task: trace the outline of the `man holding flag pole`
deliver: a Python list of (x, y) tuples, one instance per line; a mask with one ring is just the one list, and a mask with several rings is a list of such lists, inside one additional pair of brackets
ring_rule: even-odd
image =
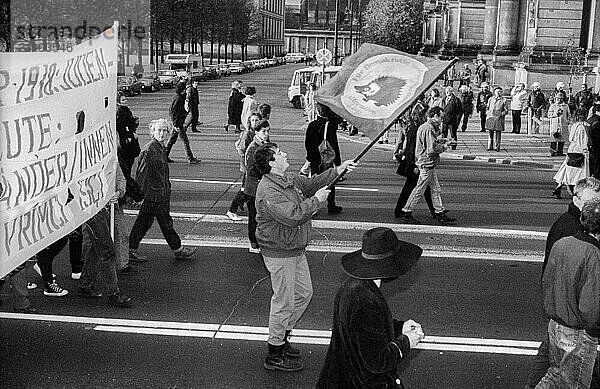
[[(336, 113), (371, 138), (371, 142), (354, 158), (355, 163), (390, 129), (396, 119), (405, 113), (417, 100), (420, 95), (431, 87), (457, 60), (445, 61), (408, 54), (388, 47), (365, 43), (359, 48), (355, 54), (346, 59), (338, 74), (326, 82), (315, 94), (316, 101), (327, 106)], [(332, 187), (346, 172), (342, 172), (328, 186)]]

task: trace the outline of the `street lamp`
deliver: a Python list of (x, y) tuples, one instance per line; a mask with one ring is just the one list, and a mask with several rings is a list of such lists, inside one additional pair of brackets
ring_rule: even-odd
[(338, 66), (338, 20), (339, 4), (339, 0), (335, 0), (335, 13), (334, 34), (334, 65)]

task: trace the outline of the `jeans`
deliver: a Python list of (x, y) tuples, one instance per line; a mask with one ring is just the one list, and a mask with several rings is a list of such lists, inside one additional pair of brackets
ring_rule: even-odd
[(72, 273), (81, 273), (83, 267), (82, 252), (82, 226), (78, 227), (70, 233), (62, 237), (37, 253), (37, 263), (40, 268), (41, 276), (45, 283), (53, 283), (53, 275), (52, 264), (54, 259), (62, 250), (68, 242), (69, 244), (69, 255)]
[[(336, 194), (335, 190), (335, 186), (330, 187), (330, 193), (327, 198), (327, 207), (329, 210), (336, 207), (335, 198)], [(314, 176), (322, 173), (327, 169), (324, 169), (316, 163), (310, 163), (310, 171), (312, 176)]]
[(522, 110), (512, 110), (512, 114), (513, 128), (512, 132), (515, 133), (519, 134), (521, 129), (521, 116)]
[[(451, 139), (457, 140), (457, 131), (458, 123), (454, 122), (448, 122), (450, 123), (445, 123), (442, 127), (442, 132), (444, 137), (447, 138), (449, 135)], [(452, 146), (452, 149), (456, 149), (456, 146)]]
[(292, 330), (308, 306), (313, 294), (312, 282), (306, 256), (304, 253), (298, 256), (282, 258), (274, 258), (263, 256), (264, 263), (270, 274), (273, 295), (271, 299), (269, 321), (269, 334), (268, 343), (274, 346), (279, 346), (284, 344), (285, 335), (287, 330)]
[(171, 149), (176, 142), (179, 135), (184, 145), (184, 146), (188, 159), (195, 158), (191, 150), (189, 139), (187, 135), (187, 127), (183, 126), (179, 128), (174, 128), (171, 136), (167, 144), (166, 148), (167, 152), (167, 156), (169, 156)]
[[(414, 172), (411, 168), (406, 170), (412, 170), (408, 174), (404, 185), (398, 198), (397, 203), (395, 209), (395, 215), (396, 217), (400, 216), (402, 209), (406, 204), (409, 197), (413, 190), (416, 186), (419, 178), (419, 174)], [(435, 213), (435, 208), (434, 208), (431, 194), (431, 190), (428, 185), (424, 193), (425, 200), (432, 215), (436, 214)]]
[(428, 186), (431, 190), (432, 202), (436, 213), (440, 213), (444, 211), (441, 198), (441, 189), (435, 168), (419, 168), (419, 175), (417, 183), (410, 195), (405, 206), (401, 211), (408, 212), (412, 212)]
[(117, 260), (117, 268), (120, 270), (128, 266), (129, 262), (129, 232), (127, 226), (126, 218), (121, 205), (115, 204), (114, 220), (115, 228), (115, 232), (114, 243)]
[(145, 200), (142, 205), (130, 233), (129, 240), (129, 248), (134, 250), (138, 249), (139, 244), (152, 225), (155, 217), (157, 219), (160, 228), (166, 241), (171, 249), (175, 251), (181, 248), (181, 240), (173, 226), (173, 220), (170, 214), (170, 206), (169, 202), (150, 202)]
[(598, 338), (592, 337), (587, 334), (585, 330), (579, 330), (563, 326), (551, 319), (548, 324), (549, 344), (549, 359), (550, 365), (546, 374), (535, 387), (539, 389), (552, 388), (589, 388), (591, 384), (593, 370), (597, 352)]
[(245, 203), (249, 201), (249, 196), (248, 196), (244, 193), (243, 189), (240, 189), (237, 193), (235, 197), (232, 201), (229, 208), (229, 211), (237, 214), (239, 208)]
[(255, 232), (257, 227), (257, 223), (256, 219), (257, 213), (255, 202), (255, 197), (247, 196), (248, 220), (248, 235), (250, 243), (258, 244)]
[[(86, 289), (94, 289), (95, 291), (102, 292), (108, 295), (113, 295), (119, 292), (116, 270), (116, 254), (114, 244), (110, 234), (110, 215), (106, 208), (102, 208), (98, 213), (87, 221), (83, 226), (83, 247), (82, 254), (85, 259), (84, 265), (80, 281), (80, 287)], [(99, 285), (96, 285), (96, 281), (99, 281)]]
[(489, 135), (488, 142), (488, 150), (490, 150), (494, 149), (497, 151), (501, 150), (500, 149), (501, 141), (501, 137), (502, 131), (496, 131), (488, 130)]

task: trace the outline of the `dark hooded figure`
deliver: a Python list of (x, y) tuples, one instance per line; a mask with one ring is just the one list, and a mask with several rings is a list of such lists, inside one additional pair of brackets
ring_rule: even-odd
[(350, 277), (341, 286), (335, 298), (331, 340), (324, 365), (321, 371), (317, 384), (317, 389), (386, 388), (403, 388), (402, 382), (397, 374), (397, 366), (424, 337), (421, 325), (413, 320), (399, 321), (393, 318), (389, 307), (380, 290), (382, 281), (392, 280), (408, 272), (421, 256), (422, 250), (419, 246), (399, 240), (393, 230), (379, 226), (364, 233), (361, 250), (342, 256), (342, 268)]

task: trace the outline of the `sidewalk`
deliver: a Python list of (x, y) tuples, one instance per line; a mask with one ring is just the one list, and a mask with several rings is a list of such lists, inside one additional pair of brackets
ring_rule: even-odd
[[(489, 133), (480, 132), (479, 118), (472, 117), (466, 132), (459, 131), (457, 135), (457, 150), (448, 150), (442, 154), (442, 158), (468, 160), (489, 163), (507, 164), (537, 168), (557, 170), (563, 162), (565, 157), (551, 157), (547, 134), (528, 135), (523, 127), (521, 134), (511, 134), (512, 124), (507, 117), (506, 124), (506, 131), (502, 133), (501, 150), (498, 152), (486, 150)], [(375, 144), (376, 148), (389, 149), (392, 153), (396, 148), (397, 131), (391, 129), (389, 139), (390, 144)], [(338, 132), (338, 135), (351, 140), (367, 144), (369, 140), (359, 132), (359, 135), (350, 137), (347, 133)], [(568, 146), (568, 142), (564, 148), (565, 154)]]

